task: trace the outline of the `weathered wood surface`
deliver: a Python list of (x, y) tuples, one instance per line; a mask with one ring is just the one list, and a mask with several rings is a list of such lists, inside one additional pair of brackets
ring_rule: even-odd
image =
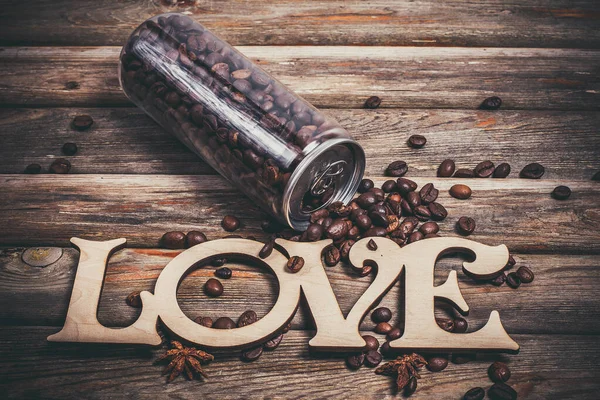
[(21, 2), (13, 1), (2, 1), (0, 44), (73, 45), (121, 45), (135, 27), (147, 18), (163, 12), (183, 11), (231, 43), (237, 45), (254, 44), (364, 45), (483, 46), (550, 47), (591, 48), (600, 46), (600, 8), (596, 2), (582, 0), (565, 0), (508, 2), (492, 0), (479, 1), (459, 0), (442, 2), (431, 0), (414, 2), (409, 0), (354, 2), (331, 0), (316, 2), (302, 2), (287, 0), (274, 2), (254, 1), (189, 1), (184, 3), (196, 5), (167, 7), (168, 1), (78, 1), (75, 8), (69, 0)]
[[(596, 296), (600, 282), (600, 263), (597, 256), (514, 254), (518, 266), (525, 265), (531, 268), (536, 275), (534, 282), (515, 290), (506, 286), (498, 287), (475, 282), (461, 271), (461, 257), (445, 257), (438, 262), (435, 272), (435, 285), (443, 284), (452, 268), (458, 271), (459, 285), (466, 301), (471, 307), (468, 319), (471, 331), (482, 327), (487, 321), (492, 310), (498, 310), (504, 326), (509, 333), (564, 334), (600, 334), (600, 316)], [(21, 259), (22, 249), (7, 249), (0, 253), (0, 320), (16, 325), (42, 325), (61, 326), (64, 322), (80, 253), (72, 248), (66, 248), (60, 260), (44, 268), (27, 266)], [(208, 298), (202, 291), (203, 284), (212, 276), (216, 267), (206, 266), (195, 270), (183, 280), (178, 291), (179, 304), (183, 312), (192, 319), (198, 316), (208, 316), (214, 319), (225, 315), (235, 320), (247, 309), (253, 309), (261, 318), (269, 311), (277, 299), (278, 287), (275, 277), (263, 269), (246, 263), (230, 262), (228, 266), (234, 271), (231, 280), (222, 280), (225, 288), (224, 294), (218, 298)], [(180, 251), (172, 250), (127, 248), (114, 254), (108, 265), (98, 313), (98, 320), (106, 326), (129, 326), (139, 315), (139, 310), (126, 305), (125, 298), (134, 290), (153, 290), (156, 279), (163, 269)], [(359, 278), (345, 265), (325, 269), (342, 311), (346, 315), (371, 282), (372, 278)], [(403, 285), (398, 282), (382, 300), (380, 305), (390, 308), (394, 314), (393, 323), (402, 324)], [(299, 309), (292, 323), (294, 329), (315, 329), (305, 305)], [(437, 311), (440, 316), (458, 315), (440, 303)], [(365, 318), (360, 329), (373, 329), (374, 325), (370, 318)]]
[[(305, 46), (243, 46), (238, 49), (257, 62), (275, 77), (317, 106), (340, 108), (360, 108), (368, 96), (377, 95), (383, 99), (382, 107), (438, 108), (458, 108), (475, 109), (488, 96), (497, 95), (503, 98), (503, 109), (553, 109), (598, 110), (600, 105), (600, 80), (597, 67), (600, 63), (600, 51), (567, 49), (467, 48), (372, 47)], [(119, 47), (8, 47), (0, 49), (0, 85), (3, 89), (0, 105), (39, 106), (98, 106), (131, 105), (119, 87), (116, 71)]]
[[(349, 371), (341, 358), (309, 354), (307, 343), (313, 333), (304, 331), (290, 331), (276, 350), (251, 363), (241, 362), (237, 354), (216, 354), (216, 360), (205, 367), (209, 378), (204, 382), (187, 382), (182, 376), (167, 386), (160, 374), (164, 367), (152, 363), (162, 351), (123, 345), (58, 344), (45, 342), (45, 338), (57, 330), (52, 327), (0, 327), (0, 348), (3, 377), (0, 386), (5, 398), (91, 398), (127, 397), (228, 398), (232, 397), (265, 398), (284, 396), (288, 398), (342, 397), (365, 398), (396, 398), (392, 378), (373, 374), (373, 369), (363, 367), (358, 371)], [(469, 389), (476, 386), (488, 388), (492, 385), (487, 375), (487, 368), (491, 362), (500, 359), (509, 362), (512, 373), (509, 383), (518, 391), (520, 399), (570, 399), (593, 398), (598, 393), (597, 366), (600, 361), (600, 342), (593, 336), (549, 335), (514, 335), (514, 339), (521, 345), (521, 353), (508, 357), (498, 355), (479, 355), (476, 361), (461, 365), (451, 364), (442, 373), (432, 373), (423, 368), (418, 389), (411, 399), (457, 400)]]
[[(544, 179), (587, 180), (600, 168), (600, 114), (593, 112), (445, 110), (395, 109), (363, 110), (325, 109), (327, 113), (337, 119), (362, 144), (367, 156), (367, 176), (380, 175), (391, 160), (404, 159), (410, 166), (410, 176), (434, 177), (440, 162), (447, 157), (453, 158), (462, 167), (473, 167), (482, 160), (489, 159), (496, 163), (509, 162), (513, 167), (512, 177), (516, 177), (521, 167), (533, 161), (542, 163), (547, 169)], [(4, 156), (0, 158), (0, 173), (19, 174), (30, 163), (40, 163), (46, 171), (53, 158), (60, 155), (62, 144), (75, 141), (79, 149), (76, 155), (69, 158), (73, 165), (72, 174), (172, 174), (176, 175), (217, 174), (214, 170), (137, 108), (43, 108), (33, 109), (0, 109), (0, 129)], [(94, 120), (93, 128), (83, 133), (71, 129), (70, 124), (74, 116), (79, 114), (90, 114)], [(416, 150), (408, 147), (405, 140), (412, 134), (423, 134), (429, 140), (424, 148)]]
[[(75, 236), (96, 240), (105, 240), (121, 237), (127, 238), (132, 247), (156, 247), (162, 233), (171, 230), (203, 230), (212, 238), (226, 236), (220, 225), (221, 218), (228, 214), (239, 215), (245, 227), (242, 233), (264, 237), (259, 224), (266, 216), (220, 176), (110, 175), (35, 176), (0, 175), (0, 226), (10, 228), (0, 230), (0, 246), (45, 245), (66, 246), (70, 237)], [(505, 243), (512, 251), (537, 252), (600, 252), (600, 204), (598, 200), (600, 185), (592, 181), (571, 181), (511, 179), (481, 179), (415, 178), (419, 186), (432, 181), (440, 191), (438, 201), (448, 209), (449, 217), (442, 224), (442, 232), (452, 232), (455, 221), (462, 215), (469, 215), (477, 220), (477, 230), (473, 238), (487, 244)], [(449, 187), (458, 182), (469, 184), (473, 191), (472, 197), (466, 201), (452, 198), (448, 193)], [(567, 202), (551, 198), (550, 193), (555, 186), (568, 184), (574, 193)], [(381, 184), (386, 178), (375, 178), (376, 184)]]

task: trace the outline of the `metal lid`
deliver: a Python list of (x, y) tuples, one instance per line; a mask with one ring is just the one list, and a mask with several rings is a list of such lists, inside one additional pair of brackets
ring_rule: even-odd
[(319, 208), (324, 207), (333, 202), (340, 201), (347, 203), (352, 199), (362, 179), (365, 168), (365, 156), (364, 151), (360, 145), (351, 138), (333, 138), (317, 145), (311, 150), (295, 169), (285, 190), (283, 197), (283, 213), (287, 223), (295, 230), (305, 230), (309, 224), (310, 214), (317, 209), (308, 212), (303, 210), (302, 200), (308, 191), (317, 194), (331, 187), (334, 191), (332, 197)]

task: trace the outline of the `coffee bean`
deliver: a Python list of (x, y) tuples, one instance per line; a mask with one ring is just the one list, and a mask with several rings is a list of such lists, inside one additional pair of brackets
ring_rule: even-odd
[(452, 332), (454, 328), (454, 322), (452, 319), (446, 318), (437, 318), (436, 321), (439, 327), (448, 332)]
[(263, 346), (262, 345), (246, 350), (242, 351), (242, 357), (243, 361), (251, 362), (257, 360), (262, 355), (263, 351)]
[(32, 164), (30, 164), (25, 168), (24, 173), (27, 174), (38, 174), (40, 173), (42, 168), (40, 164), (34, 163)]
[(93, 120), (91, 116), (87, 115), (77, 115), (73, 120), (72, 125), (74, 129), (81, 131), (89, 129), (92, 125), (94, 121)]
[(392, 313), (390, 309), (386, 307), (378, 307), (372, 312), (371, 317), (372, 321), (376, 323), (386, 322), (390, 321), (392, 317)]
[(187, 247), (192, 247), (198, 244), (199, 244), (203, 243), (207, 241), (207, 239), (204, 233), (197, 231), (191, 231), (186, 234), (186, 241)]
[(459, 317), (454, 319), (453, 324), (453, 333), (464, 333), (466, 332), (468, 328), (468, 324), (466, 320), (463, 318)]
[(559, 186), (555, 187), (551, 194), (554, 199), (559, 200), (565, 200), (569, 198), (571, 194), (571, 190), (569, 187), (560, 185), (562, 186)]
[(318, 224), (314, 223), (308, 226), (304, 234), (306, 235), (306, 239), (311, 242), (317, 241), (320, 240), (323, 234), (324, 230), (322, 226)]
[(390, 163), (387, 168), (386, 167), (385, 173), (387, 176), (398, 177), (405, 175), (408, 170), (408, 167), (405, 161), (395, 161), (391, 163)]
[(222, 266), (226, 263), (227, 259), (223, 258), (216, 258), (218, 259), (214, 259), (210, 262), (210, 266), (211, 265), (215, 267), (220, 267)]
[(358, 353), (360, 354), (355, 354), (347, 357), (346, 361), (347, 367), (353, 370), (358, 370), (363, 364), (365, 360), (365, 355), (362, 353)]
[(364, 193), (369, 191), (370, 190), (374, 187), (374, 183), (372, 180), (368, 179), (362, 179), (358, 187), (358, 192), (360, 193)]
[(365, 355), (364, 361), (364, 365), (370, 368), (373, 368), (377, 366), (381, 363), (383, 357), (382, 356), (379, 352), (372, 350), (368, 351)]
[(365, 108), (370, 109), (374, 109), (378, 108), (381, 103), (381, 99), (379, 97), (375, 96), (370, 96), (366, 101), (364, 105)]
[(494, 165), (491, 161), (487, 160), (489, 161), (484, 161), (478, 164), (473, 170), (475, 176), (482, 178), (486, 178), (492, 175), (495, 169)]
[(451, 159), (447, 159), (442, 162), (438, 168), (437, 172), (437, 176), (440, 177), (451, 177), (455, 170), (455, 164), (453, 160)]
[(474, 219), (469, 217), (463, 216), (464, 217), (460, 217), (456, 224), (457, 231), (462, 235), (466, 236), (470, 235), (474, 231), (476, 227), (476, 223)]
[(388, 341), (392, 341), (397, 339), (401, 337), (403, 332), (402, 331), (400, 328), (396, 327), (395, 326), (392, 330), (387, 333), (386, 338)]
[(432, 372), (439, 372), (445, 369), (448, 365), (448, 358), (443, 357), (439, 356), (435, 356), (428, 359), (427, 369), (431, 371)]
[(236, 326), (235, 322), (230, 318), (226, 317), (220, 317), (213, 323), (212, 327), (216, 329), (234, 329)]
[(529, 268), (525, 266), (520, 266), (516, 272), (516, 273), (522, 284), (523, 283), (531, 283), (534, 279), (534, 274)]
[(203, 317), (199, 316), (194, 319), (195, 322), (203, 326), (210, 328), (213, 326), (213, 322), (211, 318), (209, 317)]
[(387, 217), (385, 212), (379, 211), (374, 211), (369, 214), (369, 216), (373, 224), (373, 225), (386, 228), (388, 226), (388, 222)]
[(412, 209), (413, 208), (414, 208), (420, 205), (421, 205), (421, 199), (419, 193), (415, 192), (409, 192), (406, 196), (406, 200)]
[(232, 275), (232, 270), (226, 267), (223, 267), (216, 269), (214, 273), (216, 277), (220, 278), (221, 279), (230, 279)]
[(427, 221), (431, 216), (431, 212), (430, 212), (428, 207), (424, 205), (419, 205), (413, 209), (414, 216), (420, 221)]
[(496, 362), (492, 363), (488, 369), (488, 374), (491, 380), (496, 383), (500, 382), (504, 382), (508, 381), (511, 375), (510, 369), (504, 362)]
[(129, 306), (137, 308), (141, 308), (142, 307), (142, 303), (140, 295), (140, 291), (134, 291), (127, 296), (126, 301), (126, 302)]
[(62, 147), (62, 150), (63, 154), (70, 156), (72, 156), (76, 154), (78, 150), (77, 146), (75, 143), (67, 142), (69, 143), (65, 143)]
[(495, 169), (492, 176), (494, 178), (505, 178), (509, 175), (511, 171), (511, 166), (507, 163), (500, 163)]
[(594, 181), (600, 181), (600, 171), (596, 172), (592, 177), (591, 180)]
[(304, 261), (305, 262), (303, 258), (299, 256), (293, 256), (288, 260), (287, 264), (287, 268), (290, 272), (295, 273), (296, 273), (302, 269), (304, 265)]
[(262, 259), (269, 257), (272, 253), (274, 247), (275, 241), (271, 240), (264, 244), (262, 248), (259, 252), (259, 257)]
[(390, 193), (393, 192), (397, 190), (397, 186), (396, 181), (392, 180), (388, 180), (382, 185), (381, 189), (386, 193)]
[(375, 326), (374, 331), (379, 334), (386, 334), (390, 332), (393, 328), (388, 322), (380, 322)]
[(374, 336), (370, 335), (365, 335), (361, 337), (365, 340), (366, 344), (365, 350), (367, 351), (376, 350), (379, 348), (379, 342)]
[(506, 274), (502, 273), (501, 274), (489, 281), (492, 285), (497, 286), (501, 286), (506, 280)]
[(418, 185), (414, 181), (404, 178), (399, 178), (396, 180), (397, 188), (398, 192), (404, 195), (408, 194), (408, 193), (413, 191), (416, 190), (416, 189)]
[(258, 319), (257, 314), (252, 310), (248, 310), (241, 314), (241, 315), (238, 319), (237, 326), (238, 328), (249, 325), (255, 323)]
[(453, 177), (458, 178), (471, 178), (475, 177), (473, 170), (469, 169), (461, 168), (463, 169), (459, 169), (454, 173)]
[(433, 202), (428, 205), (428, 208), (431, 214), (431, 219), (436, 221), (440, 221), (446, 218), (448, 214), (447, 210), (440, 204), (436, 202)]
[(162, 246), (163, 246), (169, 249), (181, 249), (185, 248), (186, 240), (186, 236), (183, 232), (177, 231), (171, 231), (164, 234), (161, 239)]
[(274, 337), (263, 344), (263, 349), (267, 351), (271, 351), (277, 348), (281, 342), (283, 338), (284, 334), (278, 334), (280, 335)]
[(423, 235), (434, 234), (438, 232), (439, 230), (439, 225), (435, 222), (425, 222), (419, 229), (419, 230)]
[(506, 280), (507, 285), (512, 288), (515, 289), (519, 287), (521, 283), (519, 276), (514, 272), (512, 272), (507, 275)]
[(219, 297), (223, 292), (223, 287), (220, 281), (216, 279), (212, 278), (211, 278), (206, 281), (206, 282), (204, 286), (204, 291), (208, 296), (213, 297)]
[(376, 188), (372, 188), (371, 191), (375, 197), (376, 202), (380, 202), (384, 200), (385, 198), (385, 193), (382, 189)]
[(381, 346), (379, 350), (382, 355), (387, 358), (393, 357), (396, 353), (395, 349), (392, 349), (389, 344), (389, 342), (385, 341)]
[(427, 140), (424, 136), (420, 135), (411, 135), (408, 140), (408, 145), (413, 148), (421, 148), (426, 144)]
[(411, 233), (408, 238), (407, 241), (408, 244), (413, 243), (420, 240), (424, 239), (424, 235), (420, 232), (418, 231), (414, 231), (416, 232)]
[(334, 266), (338, 264), (340, 260), (340, 253), (338, 249), (333, 245), (328, 245), (324, 250), (324, 256), (325, 262), (327, 266)]
[(420, 189), (419, 194), (422, 203), (426, 205), (433, 202), (437, 199), (439, 191), (434, 186), (432, 183), (427, 183)]
[(543, 175), (545, 171), (545, 169), (541, 164), (537, 163), (533, 163), (526, 165), (521, 171), (519, 176), (522, 178), (529, 179), (540, 179)]
[(371, 238), (367, 244), (367, 248), (372, 251), (378, 250), (377, 249), (378, 247), (376, 243)]
[(71, 163), (67, 160), (63, 158), (58, 158), (52, 162), (49, 168), (50, 173), (61, 174), (68, 174), (71, 168)]
[(496, 96), (486, 98), (479, 107), (480, 109), (487, 110), (495, 110), (501, 107), (502, 102), (501, 98), (500, 98)]
[(371, 220), (368, 216), (363, 214), (356, 218), (356, 226), (357, 226), (362, 230), (366, 230), (370, 228), (372, 224)]
[(337, 241), (343, 238), (347, 235), (349, 229), (347, 224), (346, 224), (345, 220), (341, 219), (336, 219), (326, 230), (327, 237), (335, 241)]
[(234, 216), (230, 215), (226, 215), (223, 219), (221, 223), (222, 226), (224, 230), (228, 232), (232, 232), (236, 230), (240, 227), (240, 223), (239, 219)]
[(485, 391), (483, 388), (479, 387), (475, 387), (467, 391), (464, 395), (462, 399), (463, 400), (483, 400), (485, 396)]
[(509, 254), (509, 257), (507, 263), (504, 268), (505, 270), (508, 269), (512, 268), (516, 263), (516, 262), (512, 254)]
[(493, 400), (516, 400), (518, 395), (516, 391), (511, 387), (504, 383), (496, 383), (492, 385), (488, 391), (488, 396)]
[(455, 184), (450, 188), (449, 192), (452, 197), (459, 199), (467, 199), (471, 196), (472, 192), (470, 188), (466, 185), (460, 184)]
[(404, 396), (408, 397), (412, 395), (416, 391), (417, 387), (417, 378), (413, 376), (409, 380), (405, 387), (404, 386), (403, 392)]

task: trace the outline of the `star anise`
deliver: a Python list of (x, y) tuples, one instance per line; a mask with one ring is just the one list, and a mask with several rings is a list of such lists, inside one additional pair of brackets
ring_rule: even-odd
[(378, 367), (375, 371), (376, 374), (379, 374), (391, 376), (396, 376), (396, 383), (398, 391), (404, 388), (412, 377), (419, 378), (418, 369), (428, 364), (427, 361), (421, 356), (413, 352), (411, 355), (404, 355), (392, 361), (386, 363)]
[(168, 374), (167, 383), (172, 381), (183, 372), (188, 380), (192, 380), (194, 375), (207, 377), (202, 368), (201, 364), (214, 360), (214, 357), (210, 354), (192, 347), (185, 347), (180, 342), (172, 340), (171, 343), (172, 349), (169, 350), (155, 361), (160, 362), (166, 360), (170, 360), (170, 362), (164, 370), (163, 375)]

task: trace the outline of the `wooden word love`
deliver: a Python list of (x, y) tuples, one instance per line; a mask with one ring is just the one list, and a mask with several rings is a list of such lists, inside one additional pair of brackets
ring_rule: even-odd
[[(360, 322), (379, 299), (396, 283), (401, 272), (405, 270), (405, 328), (402, 337), (391, 342), (389, 347), (410, 350), (476, 351), (482, 349), (504, 351), (516, 351), (520, 346), (508, 336), (502, 325), (497, 310), (492, 312), (486, 325), (478, 331), (465, 334), (455, 334), (444, 331), (437, 325), (434, 314), (434, 298), (444, 299), (453, 303), (464, 314), (469, 310), (458, 286), (456, 271), (451, 271), (446, 282), (439, 286), (434, 286), (434, 269), (437, 258), (445, 252), (461, 250), (475, 255), (475, 261), (462, 263), (465, 272), (478, 278), (491, 278), (500, 273), (507, 262), (509, 254), (505, 245), (493, 247), (462, 238), (432, 238), (401, 247), (387, 238), (362, 238), (350, 250), (350, 263), (361, 267), (366, 260), (377, 265), (376, 278), (344, 318), (326, 274), (321, 259), (322, 250), (333, 242), (326, 240), (310, 243), (295, 242), (278, 239), (277, 243), (289, 254), (304, 257), (305, 265), (298, 273), (292, 273), (286, 269), (287, 256), (276, 250), (264, 260), (257, 256), (264, 244), (246, 239), (223, 239), (202, 243), (184, 251), (168, 263), (157, 279), (154, 292), (141, 292), (142, 312), (136, 322), (125, 328), (111, 328), (103, 326), (98, 322), (96, 314), (108, 259), (112, 253), (126, 244), (125, 239), (98, 242), (74, 238), (70, 240), (80, 249), (81, 254), (65, 324), (61, 331), (48, 337), (48, 341), (67, 342), (92, 342), (158, 345), (162, 342), (155, 328), (158, 318), (175, 334), (191, 342), (211, 348), (238, 348), (260, 343), (277, 334), (294, 316), (303, 292), (317, 328), (316, 334), (308, 343), (312, 349), (332, 351), (354, 351), (362, 349), (366, 344), (359, 332)], [(273, 308), (262, 318), (253, 324), (229, 330), (220, 330), (202, 326), (189, 319), (179, 308), (176, 297), (177, 287), (187, 272), (203, 260), (235, 256), (253, 259), (256, 263), (270, 269), (279, 281), (279, 296)], [(374, 240), (377, 245), (375, 252), (367, 248), (368, 240)]]

